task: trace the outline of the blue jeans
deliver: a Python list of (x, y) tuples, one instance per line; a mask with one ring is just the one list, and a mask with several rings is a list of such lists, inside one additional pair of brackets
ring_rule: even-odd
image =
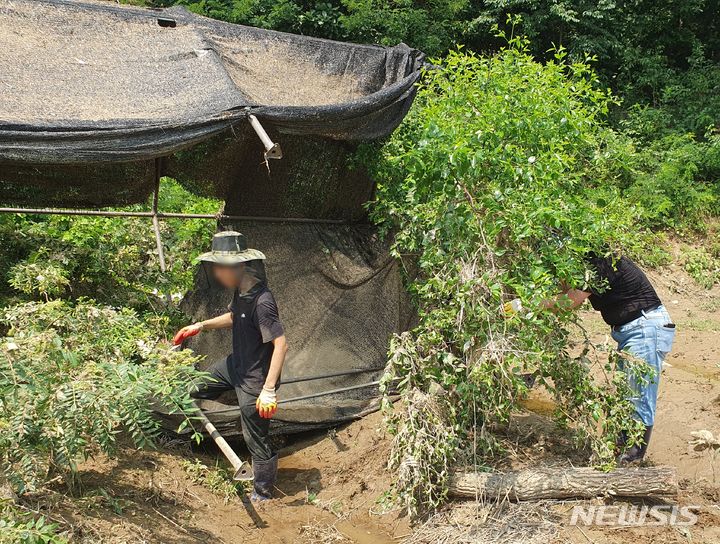
[(665, 307), (661, 305), (656, 309), (645, 313), (640, 317), (621, 326), (613, 327), (612, 334), (613, 339), (618, 343), (618, 350), (627, 352), (645, 361), (654, 372), (644, 379), (648, 382), (644, 384), (642, 379), (628, 374), (628, 382), (631, 388), (636, 394), (630, 399), (635, 406), (636, 418), (640, 420), (647, 426), (652, 426), (654, 422), (659, 383), (663, 361), (671, 349), (675, 334), (675, 328), (666, 326), (673, 323)]

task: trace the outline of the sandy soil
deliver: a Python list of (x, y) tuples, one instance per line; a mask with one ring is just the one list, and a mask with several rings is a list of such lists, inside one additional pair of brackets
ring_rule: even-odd
[[(720, 287), (707, 291), (697, 286), (681, 269), (679, 265), (670, 265), (667, 269), (648, 273), (677, 325), (677, 332), (673, 351), (667, 360), (670, 366), (663, 372), (659, 397), (656, 424), (648, 452), (648, 463), (675, 466), (681, 481), (682, 492), (677, 504), (701, 506), (698, 524), (685, 530), (676, 528), (614, 529), (583, 528), (584, 533), (577, 529), (563, 529), (559, 541), (578, 543), (622, 543), (626, 542), (647, 543), (701, 542), (712, 543), (720, 542), (720, 479), (720, 465), (710, 452), (695, 452), (689, 444), (691, 432), (706, 429), (718, 437), (720, 427)], [(599, 337), (606, 332), (602, 322), (594, 313), (588, 312), (583, 316), (586, 322)]]
[[(198, 458), (210, 466), (217, 461), (217, 452), (207, 449), (190, 449), (186, 443), (171, 443), (158, 452), (133, 452), (119, 461), (93, 460), (83, 466), (84, 493), (87, 498), (70, 502), (58, 495), (52, 517), (73, 524), (79, 541), (98, 543), (239, 543), (346, 542), (382, 544), (397, 542), (492, 542), (617, 544), (631, 541), (640, 544), (692, 542), (697, 543), (720, 543), (720, 491), (711, 454), (692, 450), (688, 443), (691, 431), (707, 429), (719, 436), (720, 394), (720, 287), (708, 292), (696, 286), (678, 266), (650, 274), (678, 326), (675, 347), (662, 378), (657, 422), (647, 463), (676, 466), (682, 483), (677, 505), (698, 506), (698, 524), (687, 528), (659, 527), (655, 528), (571, 527), (568, 522), (573, 505), (632, 504), (608, 500), (489, 505), (470, 503), (450, 505), (427, 525), (411, 530), (407, 518), (397, 511), (385, 512), (381, 498), (393, 479), (384, 469), (390, 439), (383, 432), (379, 413), (330, 433), (324, 432), (287, 438), (282, 446), (278, 487), (280, 498), (256, 508), (235, 496), (227, 501), (192, 480), (181, 466), (184, 459)], [(505, 464), (515, 468), (537, 464), (582, 463), (584, 458), (544, 414), (549, 403), (539, 393), (528, 406), (532, 411), (518, 415), (511, 430), (515, 440)], [(600, 341), (608, 331), (597, 315), (589, 311), (582, 314), (586, 326)]]
[[(390, 476), (384, 468), (389, 438), (381, 432), (381, 415), (377, 413), (335, 432), (320, 432), (292, 438), (282, 447), (277, 492), (280, 497), (266, 504), (252, 505), (239, 496), (227, 500), (192, 480), (182, 465), (184, 459), (196, 459), (213, 467), (219, 458), (214, 448), (192, 448), (180, 441), (164, 445), (163, 451), (151, 452), (130, 451), (118, 461), (93, 459), (82, 466), (83, 499), (70, 501), (58, 494), (59, 501), (50, 512), (54, 520), (75, 526), (75, 538), (82, 542), (103, 543), (247, 543), (282, 544), (300, 542), (348, 542), (389, 544), (410, 533), (408, 522), (396, 512), (380, 514), (384, 509), (378, 500), (390, 485)], [(104, 495), (105, 491), (113, 498), (108, 500)], [(243, 446), (235, 445), (241, 453)]]

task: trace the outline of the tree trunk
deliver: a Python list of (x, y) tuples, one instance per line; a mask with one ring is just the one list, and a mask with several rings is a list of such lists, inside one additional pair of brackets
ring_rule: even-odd
[(507, 498), (511, 500), (529, 500), (583, 498), (591, 498), (609, 495), (613, 496), (636, 497), (676, 495), (678, 491), (676, 471), (671, 467), (650, 467), (646, 468), (619, 468), (609, 472), (602, 472), (589, 468), (551, 468), (505, 473), (456, 472), (450, 481), (449, 492), (451, 496), (465, 498)]

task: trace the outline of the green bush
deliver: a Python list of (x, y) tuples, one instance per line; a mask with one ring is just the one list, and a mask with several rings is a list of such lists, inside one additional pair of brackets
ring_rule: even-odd
[(61, 295), (65, 292), (69, 285), (69, 281), (66, 275), (66, 270), (50, 262), (38, 263), (22, 262), (12, 266), (10, 270), (10, 278), (9, 283), (15, 289), (27, 295), (42, 295), (47, 301), (51, 297), (56, 297)]
[[(411, 510), (441, 503), (452, 463), (475, 464), (500, 452), (493, 431), (507, 422), (527, 390), (522, 374), (532, 372), (556, 397), (559, 418), (592, 446), (595, 464), (611, 466), (616, 435), (622, 428), (636, 429), (624, 377), (587, 338), (572, 356), (569, 350), (569, 330), (576, 317), (564, 311), (556, 315), (541, 309), (543, 302), (557, 294), (562, 283), (584, 288), (596, 282), (586, 261), (587, 256), (637, 244), (636, 212), (614, 187), (597, 182), (607, 175), (607, 163), (601, 158), (612, 138), (603, 122), (614, 97), (598, 87), (596, 76), (586, 63), (568, 62), (562, 50), (548, 64), (537, 63), (528, 53), (526, 40), (516, 38), (496, 56), (482, 57), (460, 51), (452, 52), (424, 77), (414, 110), (382, 150), (368, 149), (364, 155), (380, 184), (370, 213), (385, 233), (394, 233), (394, 254), (415, 261), (417, 274), (408, 280), (420, 314), (418, 327), (393, 339), (385, 383), (397, 381), (404, 402), (396, 406), (390, 419), (395, 438), (390, 465), (399, 471), (397, 491)], [(502, 308), (505, 302), (520, 297), (525, 310), (508, 319)]]
[(647, 142), (673, 134), (691, 134), (700, 139), (704, 138), (708, 130), (717, 130), (720, 126), (720, 97), (717, 92), (720, 81), (720, 65), (708, 59), (707, 52), (697, 43), (687, 58), (687, 66), (671, 68), (663, 65), (668, 61), (662, 57), (639, 57), (638, 62), (646, 66), (639, 72), (625, 74), (626, 84), (622, 89), (629, 103), (629, 120), (639, 129), (639, 134)]
[(49, 523), (44, 516), (33, 516), (17, 507), (10, 502), (0, 500), (0, 544), (67, 544), (68, 540), (59, 534), (57, 524)]
[[(191, 287), (195, 268), (191, 261), (208, 246), (217, 224), (212, 220), (164, 220), (160, 223), (168, 270), (163, 274), (160, 269), (155, 239), (150, 220), (146, 218), (113, 218), (90, 216), (44, 216), (0, 215), (0, 246), (6, 258), (0, 262), (0, 273), (17, 292), (5, 292), (6, 298), (16, 298), (19, 292), (32, 298), (61, 296), (72, 299), (87, 296), (108, 305), (130, 307), (142, 311), (166, 309), (166, 296), (177, 300)], [(222, 208), (219, 201), (193, 196), (172, 179), (165, 178), (162, 185), (160, 209), (167, 212), (216, 213)], [(133, 206), (125, 209), (137, 211), (148, 207)]]
[(702, 248), (696, 249), (689, 249), (683, 253), (684, 265), (685, 269), (697, 283), (706, 289), (711, 289), (715, 284), (720, 283), (720, 256), (714, 255)]
[(77, 462), (99, 451), (111, 455), (116, 452), (120, 433), (124, 432), (137, 447), (151, 446), (161, 426), (152, 413), (154, 402), (180, 413), (191, 413), (190, 384), (201, 375), (194, 368), (195, 357), (186, 352), (169, 351), (167, 344), (157, 344), (157, 332), (150, 323), (141, 321), (130, 309), (115, 310), (82, 300), (74, 304), (62, 301), (26, 303), (4, 309), (0, 314), (0, 324), (6, 331), (0, 342), (0, 463), (4, 475), (19, 493), (35, 490), (55, 473), (72, 485), (76, 474)]
[(389, 45), (405, 42), (430, 54), (441, 54), (458, 42), (470, 27), (473, 19), (471, 5), (468, 0), (455, 0), (447, 1), (435, 0), (420, 2), (413, 0), (326, 0), (322, 1), (288, 0), (147, 0), (144, 4), (155, 6), (182, 5), (196, 13), (230, 22), (277, 30), (338, 40)]
[(704, 142), (697, 142), (693, 136), (674, 134), (652, 142), (642, 147), (631, 162), (632, 177), (628, 185), (623, 188), (626, 198), (639, 206), (641, 211), (640, 220), (648, 226), (659, 228), (684, 228), (703, 229), (705, 218), (718, 212), (718, 191), (720, 187), (720, 163), (717, 159), (720, 154), (720, 142), (716, 137)]

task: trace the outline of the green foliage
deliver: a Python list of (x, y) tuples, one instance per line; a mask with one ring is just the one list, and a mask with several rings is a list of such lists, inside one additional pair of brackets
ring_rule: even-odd
[[(110, 305), (132, 307), (142, 311), (164, 309), (167, 296), (177, 300), (191, 287), (194, 269), (191, 261), (208, 245), (216, 226), (213, 220), (161, 220), (161, 229), (168, 269), (164, 275), (160, 270), (156, 245), (151, 222), (146, 218), (120, 218), (65, 216), (1, 215), (0, 220), (0, 243), (7, 258), (0, 263), (0, 275), (5, 276), (14, 289), (33, 298), (63, 297), (74, 298), (89, 296), (98, 301)], [(173, 180), (166, 178), (162, 182), (160, 209), (167, 212), (218, 213), (220, 202), (191, 195)], [(130, 210), (140, 210), (142, 206), (132, 206)]]
[(710, 289), (716, 284), (720, 283), (720, 254), (716, 255), (711, 254), (703, 248), (688, 249), (683, 255), (685, 269), (697, 283), (706, 289)]
[(441, 54), (459, 40), (470, 23), (471, 3), (467, 0), (454, 0), (448, 1), (434, 0), (423, 2), (412, 0), (317, 0), (149, 0), (146, 4), (155, 6), (182, 5), (197, 13), (230, 22), (331, 39), (390, 45), (404, 42), (431, 54)]
[(133, 505), (132, 501), (115, 496), (109, 491), (101, 486), (90, 490), (82, 489), (82, 495), (74, 494), (72, 503), (83, 510), (91, 510), (104, 509), (109, 510), (118, 515), (122, 515), (126, 508)]
[(67, 544), (68, 540), (58, 533), (57, 524), (49, 523), (44, 516), (33, 516), (17, 507), (9, 501), (0, 501), (0, 544)]
[[(636, 241), (635, 211), (614, 187), (596, 181), (607, 176), (607, 163), (601, 158), (613, 139), (603, 121), (615, 99), (599, 87), (597, 78), (585, 62), (568, 62), (563, 50), (545, 65), (532, 60), (525, 39), (514, 38), (498, 55), (486, 58), (456, 50), (437, 63), (441, 68), (426, 73), (415, 109), (378, 155), (374, 149), (366, 155), (380, 184), (370, 213), (385, 233), (394, 232), (394, 252), (416, 262), (416, 275), (408, 279), (420, 313), (417, 328), (394, 339), (385, 382), (397, 380), (404, 401), (390, 416), (396, 436), (390, 465), (400, 471), (398, 492), (410, 509), (436, 506), (443, 499), (450, 463), (475, 463), (500, 451), (492, 431), (507, 421), (528, 389), (522, 375), (531, 372), (554, 395), (559, 407), (558, 416), (591, 445), (597, 465), (611, 465), (616, 434), (622, 429), (635, 429), (625, 377), (605, 350), (598, 349), (587, 339), (571, 354), (569, 350), (569, 330), (575, 319), (571, 312), (559, 311), (557, 315), (541, 309), (563, 284), (583, 288), (597, 284), (585, 259), (590, 253), (603, 254)], [(503, 310), (504, 302), (519, 297), (525, 310), (509, 318)], [(624, 371), (636, 371), (630, 363)]]
[[(476, 463), (500, 450), (492, 432), (505, 422), (527, 390), (520, 374), (532, 371), (557, 398), (560, 418), (588, 440), (601, 467), (611, 461), (614, 434), (630, 424), (625, 379), (614, 358), (585, 339), (574, 351), (568, 349), (573, 316), (539, 311), (540, 304), (563, 283), (582, 287), (595, 282), (585, 263), (585, 255), (622, 247), (648, 264), (668, 258), (642, 228), (703, 229), (708, 216), (718, 213), (720, 190), (720, 7), (717, 0), (603, 1), (450, 0), (128, 0), (154, 6), (183, 5), (200, 14), (237, 23), (328, 38), (386, 44), (405, 42), (435, 56), (452, 50), (439, 69), (428, 73), (410, 117), (385, 148), (364, 150), (381, 183), (372, 215), (386, 233), (396, 233), (395, 253), (413, 264), (407, 278), (421, 315), (417, 329), (393, 339), (386, 385), (398, 377), (405, 404), (390, 420), (396, 434), (392, 463), (399, 471), (398, 489), (412, 509), (441, 502), (451, 460)], [(147, 310), (166, 310), (165, 295), (179, 295), (191, 285), (191, 259), (206, 245), (215, 226), (212, 221), (163, 221), (169, 273), (160, 275), (151, 227), (146, 219), (0, 216), (0, 275), (14, 289), (0, 294), (11, 300), (93, 297), (101, 303)], [(140, 428), (135, 437), (153, 434), (147, 419), (132, 424), (113, 411), (110, 430), (90, 425), (90, 435), (71, 426), (69, 412), (52, 413), (59, 401), (42, 388), (68, 389), (55, 366), (80, 379), (86, 374), (117, 384), (133, 377), (147, 393), (155, 387), (138, 376), (156, 356), (136, 317), (120, 309), (107, 333), (126, 347), (119, 355), (91, 332), (75, 363), (65, 360), (67, 335), (48, 320), (48, 330), (29, 328), (23, 344), (8, 337), (0, 361), (5, 381), (18, 350), (24, 353), (23, 366), (35, 372), (21, 388), (33, 410), (27, 433), (10, 433), (0, 419), (0, 439), (30, 447), (30, 458), (12, 460), (25, 479), (22, 463), (73, 469), (61, 456), (72, 445), (79, 456), (96, 446), (112, 449), (117, 428)], [(164, 181), (161, 209), (215, 213), (218, 202), (192, 197), (175, 182)], [(718, 281), (718, 257), (714, 248), (691, 250), (683, 265), (705, 287)], [(458, 42), (475, 51), (495, 51), (506, 42), (492, 30), (498, 23), (514, 33), (518, 24), (531, 41), (515, 40), (495, 57), (483, 58), (453, 50)], [(52, 312), (66, 303), (17, 305), (6, 312)], [(526, 310), (506, 320), (500, 309), (506, 300), (518, 297)], [(109, 410), (106, 398), (89, 383), (86, 388), (100, 399), (98, 410)], [(601, 87), (612, 87), (624, 104)], [(625, 372), (643, 371), (628, 362)], [(81, 413), (75, 423), (90, 424)], [(163, 317), (149, 324), (161, 328)], [(13, 324), (18, 339), (25, 333)], [(604, 125), (608, 117), (618, 130)], [(38, 423), (48, 417), (47, 430)], [(91, 309), (83, 300), (76, 307)]]
[(97, 305), (86, 299), (73, 304), (62, 301), (25, 303), (2, 310), (0, 322), (7, 332), (0, 342), (0, 462), (4, 474), (20, 494), (35, 489), (53, 472), (63, 476), (70, 485), (76, 475), (77, 461), (100, 451), (110, 455), (116, 452), (119, 433), (124, 431), (137, 447), (150, 447), (161, 426), (151, 413), (154, 402), (178, 413), (192, 413), (193, 408), (188, 394), (192, 381), (202, 375), (193, 368), (197, 359), (187, 352), (174, 352), (156, 341), (157, 332), (128, 309), (117, 310)]
[(12, 266), (10, 270), (10, 278), (9, 283), (15, 289), (27, 295), (42, 295), (47, 301), (51, 297), (60, 296), (65, 292), (69, 284), (65, 269), (49, 262), (39, 263), (22, 262)]
[(239, 493), (243, 493), (250, 490), (249, 482), (244, 482), (234, 481), (231, 473), (227, 470), (219, 466), (209, 467), (196, 458), (195, 460), (182, 460), (182, 467), (194, 482), (206, 488), (216, 495), (222, 496), (226, 504), (232, 499), (237, 497)]
[(467, 17), (471, 9), (471, 3), (467, 0), (432, 0), (424, 2), (409, 0), (344, 0), (342, 4), (346, 11), (340, 21), (350, 39), (363, 43), (377, 43), (385, 45), (392, 45), (402, 42), (407, 43), (429, 54), (440, 54), (461, 40), (468, 23)]
[(618, 135), (616, 144), (609, 148), (605, 158), (608, 169), (615, 172), (606, 180), (617, 185), (628, 200), (637, 206), (640, 221), (647, 226), (657, 228), (689, 228), (701, 230), (707, 217), (719, 213), (718, 196), (720, 188), (720, 138), (713, 136), (700, 143), (691, 135), (672, 134), (645, 144), (632, 139), (633, 132), (627, 128), (631, 137)]
[[(691, 134), (702, 140), (708, 130), (720, 128), (720, 97), (716, 91), (720, 83), (720, 66), (711, 62), (703, 57), (696, 58), (695, 54), (689, 60), (690, 64), (687, 70), (675, 71), (664, 74), (662, 79), (655, 84), (660, 88), (653, 92), (651, 100), (636, 97), (639, 103), (630, 107), (628, 116), (631, 122), (641, 128), (640, 133), (646, 140), (652, 140), (679, 132)], [(629, 96), (629, 103), (633, 105), (633, 97)]]

